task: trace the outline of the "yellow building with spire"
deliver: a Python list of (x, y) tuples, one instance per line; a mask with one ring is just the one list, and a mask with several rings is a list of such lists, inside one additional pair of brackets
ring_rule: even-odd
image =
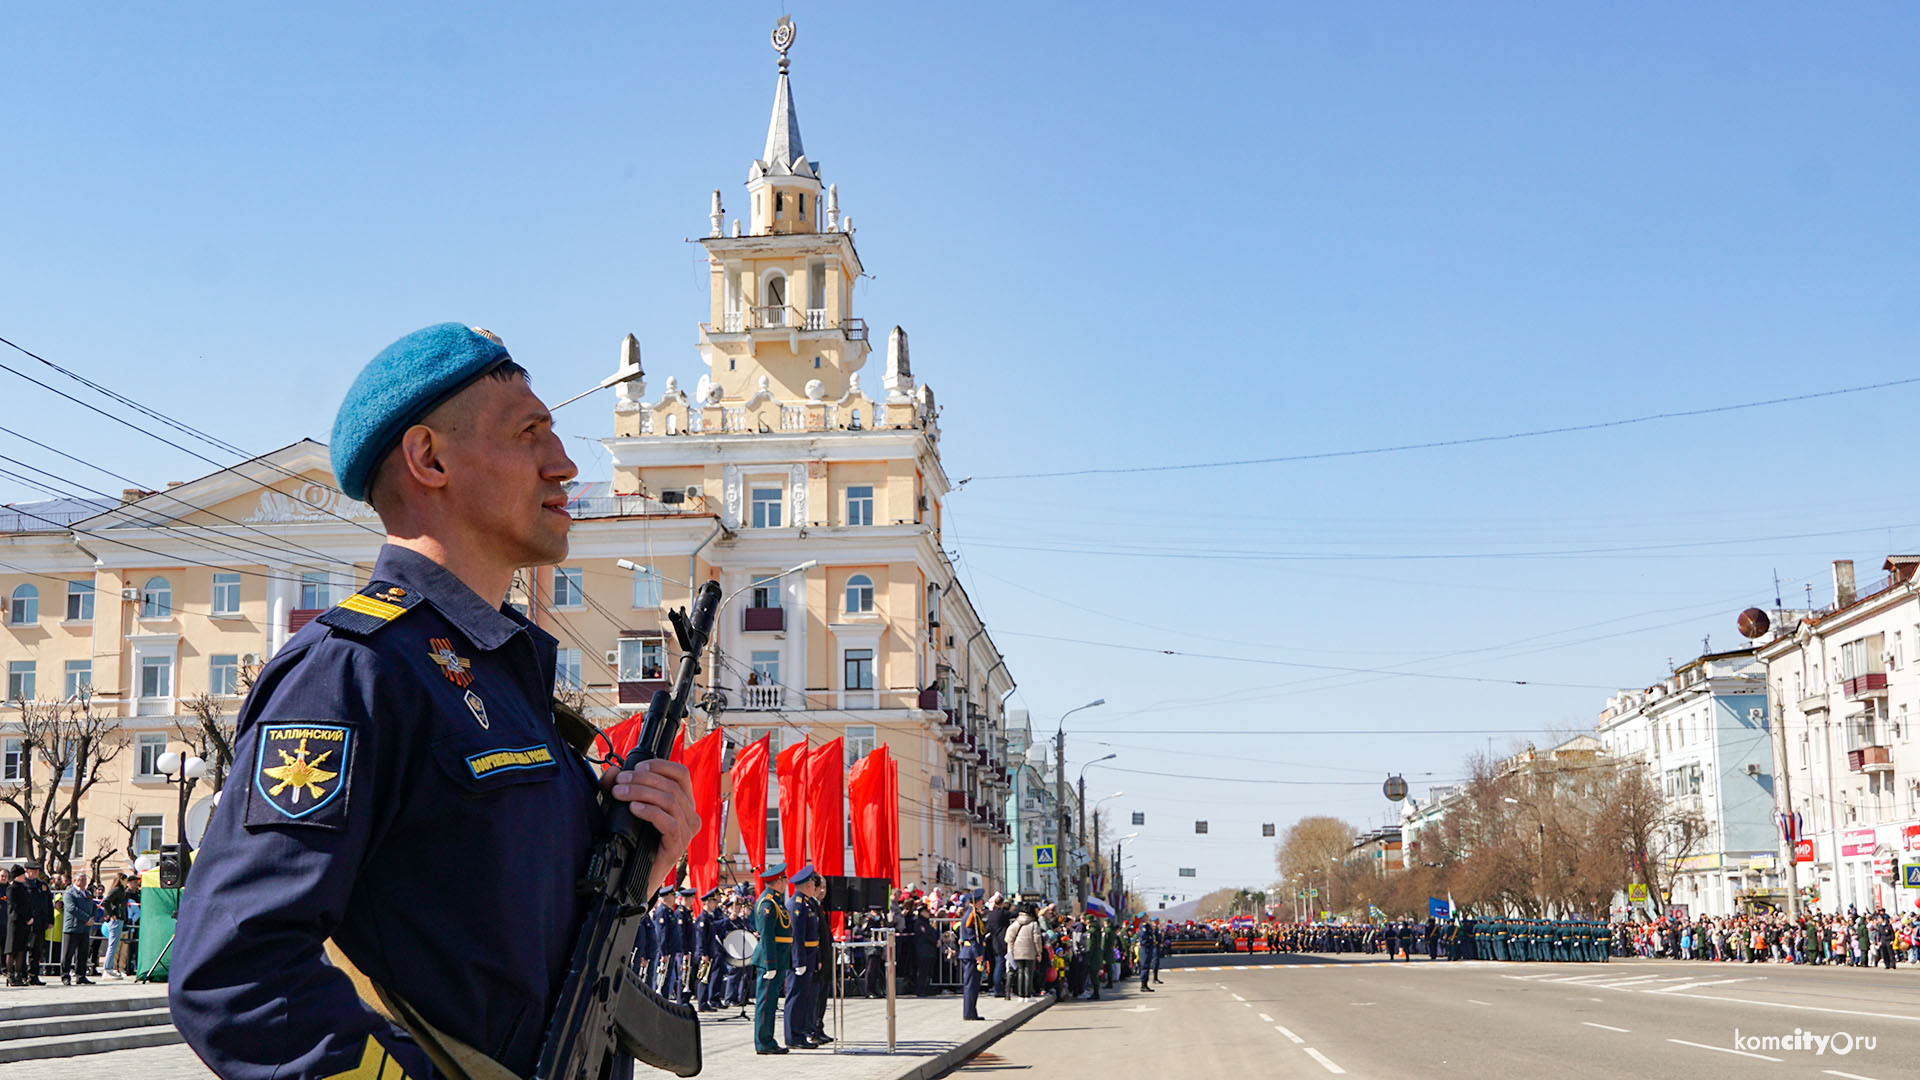
[[(715, 191), (708, 218), (709, 305), (697, 318), (700, 370), (690, 393), (673, 376), (649, 399), (645, 377), (619, 385), (613, 413), (613, 482), (575, 485), (570, 558), (522, 575), (507, 599), (560, 639), (559, 686), (601, 724), (638, 712), (672, 669), (674, 646), (662, 615), (707, 579), (721, 582), (725, 595), (692, 734), (720, 725), (734, 748), (767, 734), (780, 746), (844, 738), (850, 762), (884, 742), (899, 763), (903, 879), (924, 884), (1007, 886), (1009, 763), (1003, 707), (1013, 679), (942, 549), (941, 508), (950, 486), (940, 460), (938, 413), (931, 390), (915, 381), (904, 330), (890, 332), (878, 387), (861, 384), (870, 349), (866, 323), (854, 313), (852, 285), (862, 272), (851, 222), (803, 148), (788, 67), (795, 26), (782, 19), (773, 111), (763, 153), (748, 166), (745, 226), (728, 220)], [(77, 857), (146, 849), (177, 835), (176, 789), (155, 766), (165, 750), (182, 750), (188, 703), (206, 694), (236, 712), (246, 675), (304, 623), (366, 582), (382, 536), (370, 509), (337, 493), (320, 443), (304, 441), (166, 490), (23, 506), (0, 516), (0, 657), (11, 697), (51, 701), (86, 686), (97, 709), (112, 716), (122, 746), (82, 801), (72, 847)], [(20, 705), (0, 705), (0, 784), (21, 782)], [(25, 854), (25, 835), (0, 806), (0, 859)], [(725, 847), (733, 880), (745, 876), (736, 823), (728, 822)], [(778, 845), (777, 798), (768, 800), (774, 859), (797, 859)], [(640, 346), (630, 335), (619, 345), (621, 363), (638, 366)]]

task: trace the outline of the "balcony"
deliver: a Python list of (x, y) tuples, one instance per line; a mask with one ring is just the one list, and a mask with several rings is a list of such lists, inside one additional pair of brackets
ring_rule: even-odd
[(668, 682), (662, 680), (621, 680), (618, 684), (617, 700), (621, 704), (648, 704), (656, 692), (668, 690)]
[(323, 607), (313, 609), (295, 609), (290, 611), (288, 628), (289, 634), (297, 632), (324, 611)]
[(784, 631), (784, 607), (768, 607), (762, 608), (750, 607), (743, 610), (742, 630), (747, 631)]
[(797, 330), (810, 333), (837, 332), (848, 341), (866, 342), (870, 336), (865, 319), (857, 317), (835, 318), (827, 309), (817, 308), (799, 309), (791, 305), (755, 305), (723, 312), (719, 324), (702, 324), (708, 334), (743, 334), (758, 331), (780, 331)]
[(966, 793), (958, 791), (950, 791), (946, 792), (947, 809), (950, 816), (960, 820), (969, 816), (971, 812), (968, 803), (969, 799)]
[(938, 687), (930, 687), (918, 691), (918, 708), (928, 711), (936, 711), (941, 708)]
[(1874, 698), (1885, 698), (1887, 694), (1887, 678), (1884, 672), (1871, 672), (1845, 679), (1844, 690), (1848, 701), (1856, 701)]
[(1885, 745), (1864, 747), (1848, 751), (1848, 766), (1850, 771), (1866, 773), (1889, 772), (1893, 769), (1890, 747)]
[(945, 708), (942, 712), (942, 729), (951, 735), (958, 735), (963, 729), (956, 710)]
[(1797, 700), (1797, 708), (1803, 713), (1826, 712), (1829, 707), (1827, 691), (1823, 688), (1817, 691), (1811, 691)]
[(787, 707), (785, 688), (780, 686), (746, 685), (740, 688), (739, 695), (740, 701), (739, 708), (746, 710), (779, 710)]

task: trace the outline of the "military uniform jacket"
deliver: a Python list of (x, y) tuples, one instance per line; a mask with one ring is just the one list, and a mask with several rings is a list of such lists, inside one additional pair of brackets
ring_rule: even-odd
[(958, 938), (958, 959), (963, 960), (977, 960), (989, 955), (985, 934), (984, 922), (977, 912), (969, 911), (960, 920)]
[(763, 970), (787, 970), (793, 966), (792, 952), (793, 930), (788, 910), (774, 892), (770, 889), (761, 894), (757, 901), (755, 911), (755, 929), (758, 939), (753, 958), (754, 965)]
[(787, 911), (791, 924), (792, 933), (791, 950), (791, 966), (797, 968), (804, 967), (811, 970), (818, 968), (821, 930), (818, 908), (814, 906), (809, 898), (796, 893), (787, 900)]
[(650, 916), (653, 931), (652, 935), (653, 959), (658, 959), (685, 952), (677, 913), (671, 905), (661, 904), (655, 907)]
[(239, 718), (233, 774), (205, 835), (179, 914), (170, 990), (173, 1020), (194, 1051), (227, 1080), (364, 1074), (430, 1076), (427, 1058), (405, 1034), (364, 1005), (345, 974), (322, 959), (328, 938), (370, 979), (405, 1000), (427, 1021), (525, 1076), (532, 1071), (584, 910), (576, 887), (603, 822), (594, 774), (557, 734), (551, 710), (556, 640), (509, 610), (493, 607), (424, 555), (389, 545), (381, 550), (370, 585), (300, 630), (266, 665)]

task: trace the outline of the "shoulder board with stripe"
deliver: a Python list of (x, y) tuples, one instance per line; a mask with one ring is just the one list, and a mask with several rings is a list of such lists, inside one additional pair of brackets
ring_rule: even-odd
[(393, 584), (377, 580), (316, 617), (316, 621), (336, 629), (362, 636), (371, 634), (403, 615), (420, 601), (421, 597), (413, 591)]

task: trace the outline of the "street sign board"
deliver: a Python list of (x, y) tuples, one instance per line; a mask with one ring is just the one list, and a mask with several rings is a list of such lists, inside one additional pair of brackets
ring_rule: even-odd
[(1647, 902), (1649, 898), (1648, 886), (1642, 883), (1628, 884), (1627, 893), (1629, 901), (1634, 903)]
[(1274, 824), (1268, 823), (1262, 824), (1262, 833), (1263, 837), (1272, 837), (1276, 835), (1276, 828)]
[(1920, 889), (1920, 863), (1909, 863), (1902, 866), (1902, 881), (1903, 887), (1913, 889)]
[(1197, 877), (1196, 868), (1179, 868), (1178, 873), (1180, 877)]
[(1140, 826), (1145, 824), (1145, 816), (1144, 812), (1138, 811), (1132, 812), (1131, 821), (1133, 826)]
[(1050, 869), (1056, 867), (1056, 846), (1051, 844), (1037, 845), (1033, 848), (1035, 867), (1041, 869)]

